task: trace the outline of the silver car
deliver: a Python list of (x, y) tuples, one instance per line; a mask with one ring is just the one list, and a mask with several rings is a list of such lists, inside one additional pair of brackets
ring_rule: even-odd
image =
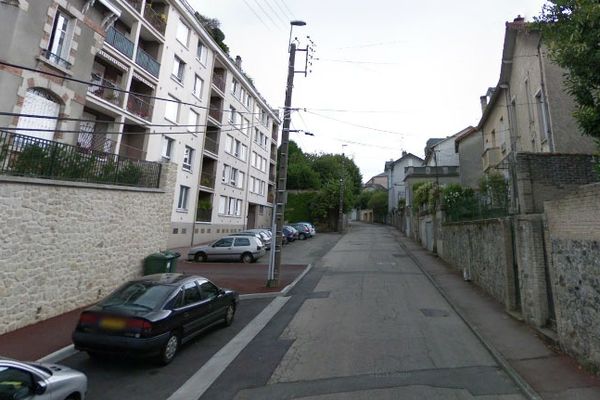
[(257, 238), (252, 236), (226, 236), (209, 245), (200, 246), (191, 248), (188, 253), (188, 260), (201, 261), (215, 261), (219, 260), (240, 261), (246, 263), (254, 262), (266, 253), (265, 247), (261, 241)]
[(60, 400), (84, 400), (87, 389), (87, 378), (83, 373), (61, 365), (45, 363), (23, 362), (7, 359), (0, 359), (0, 399), (11, 399)]

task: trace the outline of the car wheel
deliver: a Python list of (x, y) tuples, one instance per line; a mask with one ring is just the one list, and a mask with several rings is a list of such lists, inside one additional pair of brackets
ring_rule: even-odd
[(172, 332), (167, 342), (163, 347), (161, 351), (159, 360), (162, 365), (166, 365), (170, 363), (174, 358), (179, 348), (180, 341), (178, 335)]
[(304, 240), (306, 239), (306, 235), (304, 233), (300, 233), (302, 234), (299, 234), (299, 238), (300, 240)]
[(232, 323), (234, 319), (235, 312), (235, 308), (233, 305), (229, 305), (226, 310), (225, 318), (224, 323), (225, 326), (230, 326)]
[(205, 253), (201, 252), (195, 255), (194, 260), (198, 262), (201, 261), (201, 262), (205, 262), (207, 261), (207, 257)]
[(243, 253), (241, 257), (241, 261), (244, 263), (252, 263), (254, 260), (254, 258), (251, 253)]

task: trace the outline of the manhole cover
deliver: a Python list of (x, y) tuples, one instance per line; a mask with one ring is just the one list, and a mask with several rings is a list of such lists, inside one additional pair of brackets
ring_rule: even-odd
[(430, 317), (446, 317), (450, 315), (447, 311), (439, 309), (420, 309), (420, 310), (425, 316)]

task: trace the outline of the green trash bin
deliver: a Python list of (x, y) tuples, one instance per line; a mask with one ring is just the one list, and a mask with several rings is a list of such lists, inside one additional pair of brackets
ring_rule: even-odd
[(148, 275), (162, 273), (171, 273), (176, 272), (177, 262), (177, 258), (179, 258), (180, 254), (176, 252), (168, 251), (163, 252), (155, 253), (148, 256), (144, 259), (144, 275)]

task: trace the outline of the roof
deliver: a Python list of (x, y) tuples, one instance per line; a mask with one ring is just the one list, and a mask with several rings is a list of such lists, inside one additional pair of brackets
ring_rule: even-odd
[(475, 133), (479, 131), (478, 130), (472, 126), (469, 126), (456, 134), (455, 143), (455, 150), (458, 151), (458, 146), (461, 141), (471, 136)]
[(390, 161), (386, 162), (385, 166), (385, 170), (387, 170), (391, 168), (393, 164), (396, 164), (407, 158), (413, 158), (418, 160), (423, 163), (423, 159), (413, 154), (414, 153), (405, 152), (400, 158), (394, 161)]

